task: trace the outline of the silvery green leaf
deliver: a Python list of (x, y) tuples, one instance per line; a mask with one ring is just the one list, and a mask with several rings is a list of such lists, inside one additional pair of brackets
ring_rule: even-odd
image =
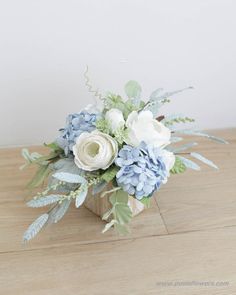
[(193, 89), (193, 87), (191, 86), (189, 87), (188, 87), (178, 90), (170, 92), (164, 92), (166, 93), (162, 94), (161, 95), (156, 97), (157, 100), (169, 98), (169, 97), (182, 92), (186, 90)]
[(54, 163), (53, 165), (53, 169), (57, 171), (55, 172), (67, 172), (69, 173), (83, 175), (84, 172), (75, 165), (74, 159), (66, 158), (65, 159), (61, 159)]
[(128, 204), (128, 193), (127, 193), (122, 190), (119, 190), (115, 192), (110, 196), (109, 200), (113, 206), (112, 208), (114, 215), (114, 219), (116, 219), (117, 223), (121, 225), (127, 224), (131, 219), (132, 217), (132, 212)]
[(184, 139), (180, 137), (176, 137), (172, 136), (170, 140), (172, 142), (170, 143), (175, 143), (179, 142), (183, 140)]
[(191, 155), (191, 156), (197, 159), (210, 166), (216, 169), (219, 169), (214, 163), (200, 154), (196, 153), (197, 152), (193, 152), (189, 154)]
[(27, 206), (35, 208), (39, 207), (43, 207), (54, 203), (60, 200), (61, 199), (61, 195), (50, 195), (42, 197), (35, 199), (30, 200), (32, 201), (27, 202)]
[(108, 223), (106, 224), (102, 232), (103, 233), (104, 233), (109, 230), (112, 226), (115, 226), (113, 225), (117, 223), (117, 221), (113, 219), (114, 220), (112, 220)]
[(182, 161), (186, 167), (197, 171), (201, 170), (200, 166), (198, 165), (194, 162), (184, 157), (180, 156), (178, 156)]
[(45, 213), (46, 214), (44, 214), (40, 216), (30, 225), (26, 231), (23, 236), (23, 241), (26, 242), (30, 240), (35, 237), (45, 224), (47, 222), (49, 215)]
[(162, 104), (160, 101), (150, 101), (144, 108), (144, 110), (148, 110), (152, 112), (153, 116), (156, 117)]
[(221, 138), (211, 135), (208, 134), (202, 131), (189, 129), (185, 129), (183, 130), (175, 130), (175, 133), (190, 135), (201, 136), (201, 137), (205, 137), (209, 139), (217, 142), (223, 144), (228, 144), (230, 143), (225, 140)]
[(28, 149), (24, 148), (23, 150), (22, 148), (22, 155), (26, 161), (29, 161), (27, 162), (31, 163), (35, 160), (41, 157), (42, 155), (36, 152), (34, 152), (30, 154)]
[(184, 151), (197, 145), (199, 144), (195, 142), (190, 142), (192, 143), (188, 143), (183, 145), (179, 147), (171, 147), (171, 150), (168, 151), (172, 151), (174, 153), (178, 153)]
[(51, 171), (50, 166), (46, 165), (48, 166), (39, 166), (39, 167), (36, 173), (31, 181), (27, 184), (27, 188), (32, 189), (37, 187), (41, 185), (48, 176), (49, 175)]
[(158, 95), (153, 95), (152, 99), (150, 99), (150, 100), (144, 108), (145, 110), (149, 110), (153, 113), (154, 117), (156, 117), (158, 113), (160, 108), (167, 99), (171, 96), (189, 89), (191, 89), (194, 87), (188, 87), (186, 88), (171, 92), (166, 92), (162, 94)]
[(58, 172), (54, 174), (53, 173), (53, 178), (54, 177), (59, 180), (64, 182), (73, 183), (81, 183), (81, 184), (86, 182), (86, 179), (83, 177), (77, 174), (74, 174), (66, 172)]
[(40, 153), (34, 152), (30, 154), (28, 149), (24, 148), (21, 152), (22, 156), (26, 161), (26, 163), (21, 166), (20, 165), (20, 170), (22, 170), (26, 167), (31, 164), (37, 159), (41, 157)]
[(92, 190), (92, 194), (94, 195), (99, 193), (103, 191), (107, 185), (107, 182), (105, 181), (100, 181), (102, 182), (97, 183), (99, 184), (93, 185)]
[[(122, 203), (127, 204), (128, 202), (128, 193), (122, 190), (121, 191), (119, 187), (113, 189), (114, 192), (112, 194), (109, 199), (112, 205), (115, 205), (117, 203)], [(109, 192), (113, 192), (111, 191), (113, 190), (109, 191)]]
[(115, 213), (114, 213), (119, 224), (125, 224), (129, 223), (132, 217), (132, 212), (130, 208), (127, 204), (121, 203), (117, 203), (115, 206)]
[(160, 96), (160, 94), (163, 90), (163, 88), (159, 88), (157, 89), (151, 93), (150, 98), (150, 100), (158, 100)]
[(87, 185), (83, 185), (82, 184), (81, 189), (79, 193), (76, 197), (75, 202), (76, 208), (80, 207), (82, 205), (86, 198), (88, 191), (88, 187)]
[(64, 216), (68, 209), (70, 205), (71, 201), (71, 200), (66, 199), (60, 204), (59, 204), (50, 211), (49, 215), (48, 224), (55, 223), (56, 223)]
[(131, 98), (137, 99), (139, 102), (139, 100), (141, 93), (142, 90), (141, 87), (138, 82), (131, 80), (127, 82), (125, 86), (125, 91), (128, 97)]
[(126, 225), (117, 223), (115, 223), (114, 226), (116, 230), (117, 230), (120, 235), (125, 235), (129, 234), (129, 231)]

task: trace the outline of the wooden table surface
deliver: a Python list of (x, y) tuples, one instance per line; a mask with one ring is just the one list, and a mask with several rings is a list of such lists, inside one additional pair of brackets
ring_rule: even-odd
[[(22, 172), (17, 168), (23, 163), (20, 153), (21, 148), (0, 149), (0, 294), (29, 295), (65, 295), (69, 294), (88, 295), (158, 294), (173, 295), (185, 294), (230, 295), (236, 294), (236, 128), (211, 132), (228, 140), (231, 145), (221, 145), (197, 137), (199, 144), (195, 149), (212, 160), (220, 167), (219, 171), (209, 168), (203, 164), (201, 172), (189, 171), (182, 175), (172, 176), (168, 183), (156, 195), (151, 208), (133, 219), (131, 226), (131, 235), (122, 238), (112, 231), (102, 234), (104, 223), (85, 208), (76, 209), (72, 206), (62, 221), (45, 229), (31, 242), (25, 245), (21, 243), (22, 235), (27, 227), (44, 209), (26, 208), (25, 201), (30, 195), (23, 187), (33, 172), (32, 167)], [(38, 147), (31, 147), (30, 150), (43, 151)]]

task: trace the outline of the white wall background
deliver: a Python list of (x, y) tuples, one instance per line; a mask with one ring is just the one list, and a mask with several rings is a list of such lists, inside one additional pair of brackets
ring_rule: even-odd
[(220, 128), (236, 126), (236, 33), (236, 0), (83, 0), (7, 0), (0, 3), (0, 146), (35, 144), (55, 139), (58, 128), (64, 125), (65, 118), (68, 113), (78, 111), (93, 99), (84, 85), (83, 74), (87, 63), (90, 69), (90, 75), (94, 85), (102, 91), (111, 90), (123, 93), (123, 86), (128, 79), (135, 79), (142, 83), (144, 95), (148, 95), (154, 88), (163, 87), (167, 90), (174, 90), (191, 85), (195, 86), (195, 90), (174, 96), (172, 104), (164, 110), (187, 114), (196, 118), (201, 128)]

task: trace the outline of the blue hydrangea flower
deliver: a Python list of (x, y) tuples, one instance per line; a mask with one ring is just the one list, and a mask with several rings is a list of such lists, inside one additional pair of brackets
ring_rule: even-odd
[(162, 150), (149, 146), (144, 143), (140, 143), (142, 144), (137, 148), (127, 145), (126, 145), (121, 149), (115, 162), (117, 166), (121, 167), (116, 176), (116, 179), (119, 186), (130, 195), (134, 195), (137, 199), (141, 199), (144, 197), (148, 197), (152, 195), (154, 191), (159, 189), (161, 185), (166, 179), (169, 173), (166, 168), (162, 154)]
[(68, 115), (65, 128), (63, 128), (59, 130), (61, 133), (59, 137), (58, 137), (56, 141), (59, 146), (63, 149), (64, 149), (66, 156), (71, 151), (76, 139), (81, 133), (86, 132), (90, 132), (96, 129), (95, 124), (97, 118), (97, 114), (91, 114), (86, 111), (82, 111), (82, 112)]

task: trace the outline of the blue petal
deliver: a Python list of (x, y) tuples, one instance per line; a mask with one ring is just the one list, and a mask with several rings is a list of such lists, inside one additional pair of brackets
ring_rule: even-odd
[(144, 183), (143, 182), (139, 182), (139, 183), (136, 188), (137, 191), (141, 191), (143, 189), (144, 185)]
[(149, 185), (150, 184), (145, 184), (143, 188), (143, 190), (147, 196), (151, 194), (153, 191), (153, 186)]

